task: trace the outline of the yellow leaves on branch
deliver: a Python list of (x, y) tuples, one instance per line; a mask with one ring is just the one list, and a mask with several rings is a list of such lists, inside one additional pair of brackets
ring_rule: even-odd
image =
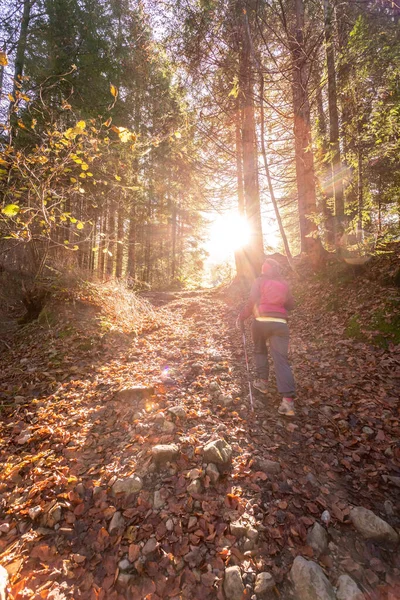
[(119, 138), (122, 143), (133, 142), (137, 141), (136, 140), (136, 134), (130, 131), (126, 128), (125, 127), (121, 127), (113, 126), (111, 129), (116, 133), (118, 134)]
[(118, 97), (118, 90), (114, 85), (110, 83), (110, 91), (113, 97), (116, 98)]
[(108, 108), (110, 110), (113, 108), (117, 100), (118, 94), (118, 88), (117, 88), (112, 84), (110, 82), (110, 92), (114, 99), (112, 103)]
[(75, 139), (76, 136), (84, 133), (86, 128), (86, 122), (82, 120), (77, 123), (75, 127), (67, 129), (64, 133), (64, 137), (70, 140)]
[(8, 59), (6, 53), (4, 51), (0, 51), (0, 66), (7, 66), (8, 64)]
[(13, 217), (17, 215), (20, 210), (20, 208), (18, 205), (14, 204), (8, 204), (3, 208), (1, 212), (6, 216), (9, 217)]

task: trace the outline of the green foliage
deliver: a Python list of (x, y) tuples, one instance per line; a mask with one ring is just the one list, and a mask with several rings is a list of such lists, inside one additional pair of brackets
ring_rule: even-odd
[[(363, 179), (363, 211), (362, 220), (364, 224), (370, 224), (375, 230), (389, 227), (400, 204), (400, 170), (398, 160), (400, 149), (400, 49), (396, 23), (381, 16), (361, 14), (356, 20), (350, 33), (347, 48), (342, 51), (341, 61), (342, 67), (341, 72), (347, 74), (341, 81), (342, 87), (341, 92), (346, 111), (343, 131), (348, 143), (346, 160), (357, 172), (360, 160)], [(355, 177), (353, 186), (348, 189), (348, 211), (356, 208), (355, 193), (359, 196), (358, 183)]]
[(369, 317), (367, 323), (363, 315), (357, 314), (353, 315), (348, 321), (346, 329), (346, 335), (357, 340), (370, 343), (377, 346), (387, 349), (391, 343), (395, 345), (400, 343), (400, 302), (388, 302), (384, 308), (380, 308), (374, 311)]

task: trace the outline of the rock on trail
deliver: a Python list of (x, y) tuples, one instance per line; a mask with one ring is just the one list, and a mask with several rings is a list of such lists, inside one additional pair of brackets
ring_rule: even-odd
[(230, 600), (243, 600), (243, 596), (245, 590), (239, 566), (233, 566), (226, 568), (225, 573), (223, 587), (226, 598)]
[(399, 540), (399, 535), (388, 523), (376, 515), (371, 511), (363, 507), (354, 507), (350, 513), (350, 518), (354, 526), (361, 534), (364, 538), (379, 542), (385, 542), (397, 544)]
[(319, 565), (312, 561), (309, 561), (298, 555), (294, 561), (290, 573), (298, 600), (336, 600), (334, 590), (332, 586)]
[(351, 577), (345, 574), (340, 576), (336, 584), (337, 588), (337, 592), (336, 594), (337, 600), (366, 600), (364, 595)]

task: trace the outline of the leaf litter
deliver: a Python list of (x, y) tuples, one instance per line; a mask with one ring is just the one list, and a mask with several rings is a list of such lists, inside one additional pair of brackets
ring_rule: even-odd
[[(400, 558), (390, 549), (359, 538), (349, 524), (350, 507), (361, 505), (383, 515), (398, 530), (400, 521), (393, 478), (399, 475), (399, 417), (395, 402), (399, 359), (398, 347), (385, 350), (345, 337), (345, 316), (328, 314), (321, 310), (321, 284), (306, 292), (310, 300), (297, 308), (291, 323), (291, 354), (298, 385), (298, 417), (290, 422), (276, 414), (279, 399), (273, 382), (268, 395), (256, 395), (256, 411), (251, 414), (241, 336), (234, 328), (238, 299), (209, 292), (153, 295), (154, 313), (144, 329), (134, 335), (100, 334), (86, 322), (84, 335), (78, 328), (66, 337), (60, 332), (30, 330), (1, 356), (2, 381), (0, 555), (10, 577), (10, 598), (157, 599), (223, 599), (222, 583), (226, 566), (240, 565), (249, 598), (258, 572), (269, 571), (275, 577), (277, 597), (285, 597), (290, 588), (287, 576), (295, 556), (300, 555), (318, 560), (332, 580), (346, 570), (375, 598), (393, 597), (400, 584)], [(227, 472), (210, 471), (202, 456), (205, 444), (222, 438), (232, 447), (232, 465)], [(328, 511), (329, 552), (318, 558), (307, 542), (307, 531)], [(178, 445), (178, 456), (161, 465), (155, 464), (151, 452), (155, 445)], [(135, 493), (113, 493), (114, 482), (136, 477), (142, 485)]]

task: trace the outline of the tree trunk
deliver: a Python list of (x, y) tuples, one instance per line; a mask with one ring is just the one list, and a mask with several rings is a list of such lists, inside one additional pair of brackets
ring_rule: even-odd
[(136, 209), (135, 204), (132, 198), (129, 216), (128, 250), (127, 271), (127, 276), (134, 280), (136, 276), (136, 214)]
[(10, 135), (12, 140), (15, 130), (15, 119), (12, 114), (17, 100), (17, 92), (21, 86), (21, 80), (23, 75), (28, 32), (31, 14), (32, 2), (31, 0), (23, 0), (23, 12), (19, 37), (16, 51), (16, 55), (14, 69), (14, 78), (12, 96), (9, 109), (11, 125), (11, 130)]
[(351, 145), (351, 140), (348, 135), (348, 125), (351, 121), (350, 108), (350, 93), (342, 91), (347, 87), (348, 80), (352, 75), (353, 67), (345, 58), (347, 45), (350, 31), (348, 21), (346, 17), (346, 2), (336, 2), (335, 7), (336, 25), (339, 53), (342, 55), (338, 65), (337, 74), (338, 88), (341, 92), (339, 96), (341, 111), (341, 136), (344, 156), (346, 156)]
[(359, 139), (357, 152), (358, 164), (358, 228), (362, 230), (363, 224), (363, 207), (364, 203), (363, 190), (363, 154), (361, 145), (361, 141)]
[(327, 70), (328, 76), (328, 95), (329, 117), (330, 144), (332, 185), (336, 220), (342, 219), (344, 215), (344, 191), (342, 170), (339, 139), (339, 119), (337, 101), (336, 74), (334, 44), (331, 0), (324, 0), (324, 27)]
[(121, 198), (118, 209), (117, 232), (117, 238), (116, 261), (116, 278), (121, 278), (123, 271), (124, 237), (124, 219), (125, 213), (122, 199)]
[(241, 17), (242, 27), (242, 42), (239, 59), (239, 86), (241, 95), (242, 115), (242, 135), (243, 185), (246, 216), (250, 226), (252, 239), (248, 247), (244, 249), (246, 253), (247, 262), (246, 275), (251, 279), (259, 275), (263, 259), (264, 253), (261, 218), (260, 201), (258, 185), (258, 164), (254, 106), (254, 80), (252, 67), (251, 42), (247, 14), (240, 2), (239, 4), (242, 11)]
[(176, 253), (177, 231), (177, 208), (175, 203), (173, 203), (172, 210), (172, 237), (171, 260), (171, 279), (174, 280), (176, 276)]
[(330, 169), (330, 163), (327, 156), (329, 150), (327, 140), (327, 130), (326, 117), (324, 109), (321, 76), (318, 67), (321, 65), (318, 65), (315, 75), (316, 95), (317, 119), (317, 131), (319, 142), (319, 158), (322, 169), (322, 177), (323, 181), (322, 190), (323, 195), (322, 200), (322, 212), (326, 220), (332, 217), (332, 212), (328, 200), (330, 196), (330, 186), (331, 182), (328, 182), (327, 174)]
[[(2, 87), (3, 89), (4, 73), (5, 67), (2, 63), (0, 66), (0, 96), (1, 98)], [(4, 42), (2, 51), (6, 54), (6, 43)]]
[(100, 239), (99, 248), (98, 271), (98, 276), (101, 281), (104, 277), (105, 267), (106, 241), (107, 225), (107, 203), (103, 207), (102, 213), (100, 221)]
[[(242, 140), (241, 125), (242, 119), (240, 101), (240, 96), (239, 94), (236, 100), (235, 123), (235, 144), (236, 166), (237, 187), (238, 207), (238, 212), (241, 217), (245, 218), (245, 209), (244, 192), (243, 175), (242, 152)], [(235, 259), (236, 273), (239, 278), (246, 278), (246, 260), (245, 253), (243, 248), (239, 248), (234, 252)]]
[(261, 144), (264, 166), (268, 184), (271, 199), (275, 213), (284, 246), (287, 259), (292, 270), (296, 270), (294, 268), (292, 256), (282, 221), (275, 195), (272, 183), (267, 157), (265, 143), (265, 129), (264, 106), (264, 77), (261, 72), (260, 77), (261, 84), (260, 87), (260, 94), (261, 98), (260, 100), (261, 132)]
[(308, 71), (307, 66), (307, 55), (304, 42), (304, 0), (295, 0), (296, 27), (290, 39), (290, 46), (292, 61), (292, 86), (294, 117), (295, 157), (299, 213), (299, 218), (301, 241), (301, 251), (307, 253), (309, 245), (308, 236), (317, 230), (315, 223), (309, 217), (316, 212), (316, 196), (313, 153), (311, 145), (310, 107), (307, 90)]
[(144, 267), (144, 281), (149, 284), (151, 283), (152, 244), (152, 210), (151, 199), (152, 191), (150, 188), (147, 209), (147, 215), (145, 227), (145, 244)]
[(107, 230), (107, 254), (106, 271), (108, 276), (112, 277), (114, 273), (115, 255), (115, 225), (116, 227), (115, 218), (116, 206), (114, 201), (110, 201), (109, 214)]
[(89, 269), (91, 273), (93, 273), (95, 268), (95, 256), (96, 252), (94, 250), (96, 246), (96, 241), (97, 227), (98, 219), (97, 214), (95, 214), (93, 220), (93, 225), (91, 235), (90, 244), (89, 265)]

